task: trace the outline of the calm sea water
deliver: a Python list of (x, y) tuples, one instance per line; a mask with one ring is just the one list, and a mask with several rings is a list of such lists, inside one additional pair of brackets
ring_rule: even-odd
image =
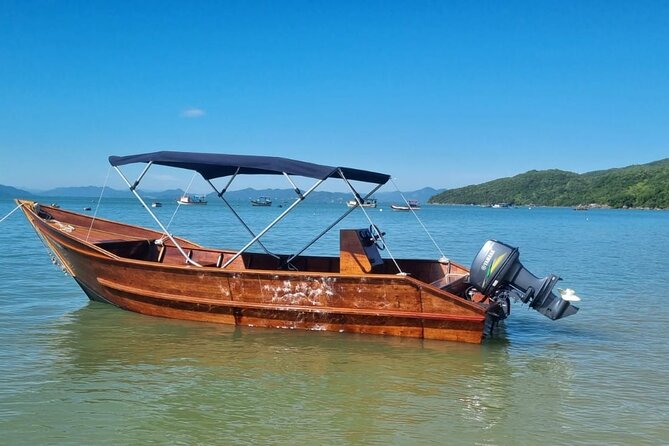
[[(569, 209), (493, 209), (425, 206), (419, 214), (446, 255), (468, 265), (484, 241), (492, 237), (520, 247), (521, 260), (535, 275), (557, 274), (584, 299), (576, 316), (554, 322), (516, 303), (499, 337), (479, 345), (333, 333), (241, 328), (145, 317), (89, 301), (72, 280), (51, 264), (36, 235), (18, 212), (0, 226), (0, 444), (401, 444), (517, 445), (522, 444), (669, 444), (669, 212), (598, 210), (576, 212)], [(211, 202), (208, 207), (181, 208), (171, 226), (175, 233), (212, 246), (240, 247), (249, 239), (225, 207)], [(387, 235), (394, 256), (436, 258), (440, 256), (411, 214), (392, 212), (386, 207), (368, 212)], [(305, 205), (282, 224), (266, 244), (278, 252), (294, 252), (343, 210), (341, 205)], [(133, 200), (104, 200), (99, 215), (154, 227), (147, 213)], [(237, 209), (257, 232), (282, 210), (277, 207), (257, 208), (238, 202)], [(338, 244), (336, 230), (308, 252), (336, 255)], [(61, 207), (77, 210), (96, 204), (86, 199), (60, 199)], [(347, 227), (368, 226), (359, 209), (345, 221)], [(168, 222), (176, 205), (167, 203), (155, 212)], [(13, 201), (0, 201), (0, 218), (13, 208)]]

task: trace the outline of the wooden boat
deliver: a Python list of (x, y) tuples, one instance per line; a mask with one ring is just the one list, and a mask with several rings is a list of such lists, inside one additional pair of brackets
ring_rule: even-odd
[(264, 207), (271, 206), (272, 204), (272, 200), (268, 197), (267, 197), (262, 196), (255, 199), (252, 199), (251, 202), (252, 206), (260, 206)]
[[(368, 199), (363, 200), (361, 206), (367, 208), (376, 208), (377, 206), (377, 200), (372, 198), (368, 198)], [(347, 207), (353, 207), (358, 206), (358, 204), (357, 200), (351, 200), (347, 201)]]
[[(110, 161), (145, 208), (156, 220), (163, 232), (89, 216), (26, 200), (17, 200), (27, 219), (67, 273), (72, 276), (90, 299), (108, 303), (127, 310), (154, 316), (238, 325), (376, 334), (479, 343), (495, 324), (509, 315), (509, 299), (519, 295), (522, 301), (554, 320), (575, 313), (577, 309), (550, 292), (558, 276), (536, 279), (519, 264), (517, 249), (490, 240), (477, 255), (471, 275), (466, 267), (445, 259), (436, 260), (384, 258), (379, 254), (385, 243), (384, 234), (375, 227), (340, 230), (340, 254), (332, 257), (302, 255), (304, 251), (356, 208), (352, 207), (295, 255), (277, 255), (267, 250), (259, 239), (328, 177), (339, 177), (356, 193), (349, 179), (378, 184), (372, 193), (389, 179), (388, 175), (348, 168), (324, 166), (280, 158), (174, 152), (156, 152), (123, 157), (110, 157)], [(169, 233), (137, 192), (136, 186), (152, 164), (186, 168), (200, 172), (227, 205), (224, 194), (211, 183), (211, 178), (230, 177), (228, 186), (238, 174), (270, 173), (309, 177), (318, 180), (306, 193), (296, 188), (297, 199), (263, 231), (255, 234), (244, 224), (252, 238), (242, 249), (232, 250), (208, 248)], [(120, 166), (136, 162), (148, 163), (138, 180), (132, 183), (121, 173)], [(247, 248), (256, 243), (266, 252), (249, 252)], [(509, 271), (523, 279), (510, 278)]]
[(183, 205), (207, 205), (206, 195), (199, 195), (183, 194), (177, 201), (178, 204)]
[(420, 209), (420, 205), (418, 201), (416, 200), (408, 200), (405, 205), (400, 205), (392, 204), (391, 207), (392, 210), (401, 211), (405, 211), (416, 210)]

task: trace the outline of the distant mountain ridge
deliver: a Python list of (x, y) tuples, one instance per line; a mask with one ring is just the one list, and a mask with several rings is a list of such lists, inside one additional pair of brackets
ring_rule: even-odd
[(669, 158), (650, 163), (590, 172), (581, 174), (554, 169), (541, 171), (533, 170), (511, 177), (503, 178), (480, 184), (444, 191), (430, 198), (428, 202), (439, 204), (480, 204), (509, 203), (519, 205), (576, 206), (582, 204), (595, 204), (620, 208), (626, 207), (669, 208)]
[(12, 186), (0, 185), (0, 198), (26, 198), (31, 197), (34, 195), (27, 191), (16, 188)]
[[(0, 197), (16, 198), (37, 196), (44, 197), (67, 197), (98, 198), (103, 190), (101, 186), (60, 187), (32, 194), (26, 191), (7, 186), (0, 186)], [(261, 189), (247, 188), (240, 190), (233, 190), (226, 192), (225, 197), (230, 200), (241, 201), (263, 196), (267, 196), (274, 200), (293, 200), (296, 196), (292, 189)], [(312, 202), (344, 202), (352, 199), (351, 193), (341, 192), (315, 191), (309, 197)], [(185, 192), (181, 188), (162, 191), (139, 191), (141, 196), (150, 200), (175, 200)], [(443, 190), (426, 187), (415, 191), (403, 192), (407, 199), (414, 199), (425, 202), (431, 197)], [(400, 192), (380, 192), (373, 195), (379, 202), (402, 202)], [(133, 194), (128, 190), (119, 190), (111, 188), (105, 188), (103, 198), (130, 198)], [(217, 196), (213, 192), (207, 195), (209, 200), (215, 200)]]

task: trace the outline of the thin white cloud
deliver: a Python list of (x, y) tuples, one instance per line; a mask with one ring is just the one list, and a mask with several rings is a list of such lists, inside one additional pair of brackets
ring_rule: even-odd
[(187, 118), (198, 118), (202, 117), (206, 114), (205, 110), (199, 108), (193, 107), (188, 107), (181, 112), (181, 116)]

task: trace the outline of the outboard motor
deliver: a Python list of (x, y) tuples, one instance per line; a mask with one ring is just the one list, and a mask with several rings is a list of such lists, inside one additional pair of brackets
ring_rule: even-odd
[(530, 307), (551, 319), (556, 320), (576, 313), (579, 310), (566, 299), (553, 293), (552, 289), (560, 278), (552, 274), (542, 279), (538, 278), (531, 273), (520, 263), (518, 249), (494, 240), (489, 240), (484, 244), (471, 265), (469, 282), (475, 288), (493, 301), (500, 303), (505, 313), (499, 318), (504, 318), (508, 313), (509, 298), (519, 299), (524, 303), (528, 303)]

